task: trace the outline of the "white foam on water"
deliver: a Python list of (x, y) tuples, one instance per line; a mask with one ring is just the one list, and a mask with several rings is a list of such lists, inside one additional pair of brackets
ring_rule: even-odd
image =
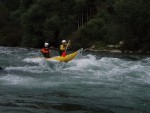
[(59, 82), (57, 81), (50, 80), (49, 78), (45, 79), (42, 80), (41, 78), (39, 79), (32, 77), (20, 75), (10, 74), (8, 74), (5, 76), (0, 77), (0, 81), (2, 85), (9, 85), (13, 86), (12, 85), (24, 87), (29, 88), (44, 88), (49, 87), (58, 86), (62, 84), (59, 80)]
[(64, 83), (58, 82), (57, 82), (49, 80), (50, 81), (39, 82), (41, 81), (36, 81), (36, 83), (34, 83), (31, 87), (45, 88), (48, 87), (54, 87), (55, 85), (55, 87), (60, 85)]
[(44, 58), (40, 57), (36, 57), (38, 58), (26, 58), (22, 61), (29, 63), (43, 63), (44, 62)]
[(71, 61), (68, 63), (69, 67), (64, 69), (65, 70), (81, 70), (79, 71), (86, 69), (90, 68), (89, 67), (98, 65), (97, 62), (96, 57), (91, 55), (89, 55), (85, 58), (75, 59)]
[(30, 82), (34, 80), (34, 78), (21, 76), (20, 74), (20, 76), (16, 75), (7, 74), (9, 75), (5, 76), (4, 76), (0, 78), (1, 81), (4, 81), (4, 83), (2, 84), (7, 85), (5, 84), (10, 85), (19, 85), (17, 84), (24, 85), (31, 83)]
[(18, 71), (20, 71), (34, 73), (43, 73), (44, 71), (42, 67), (40, 66), (31, 66), (17, 67), (13, 67), (9, 66), (11, 67), (6, 67), (5, 70), (8, 71), (15, 71), (13, 70)]
[(0, 53), (7, 54), (11, 54), (12, 55), (16, 54), (17, 56), (17, 53), (21, 53), (23, 50), (24, 52), (28, 50), (26, 48), (22, 48), (12, 47), (0, 47)]
[[(45, 61), (44, 58), (38, 58), (40, 57), (34, 58), (29, 58), (30, 55), (31, 56), (37, 54), (38, 56), (39, 52), (38, 51), (33, 53), (25, 50), (27, 52), (26, 57), (28, 57), (28, 58), (22, 59), (23, 63), (26, 63), (26, 66), (17, 66), (15, 67), (11, 66), (6, 68), (6, 71), (13, 71), (13, 70), (26, 72), (33, 73), (41, 73), (45, 74), (45, 72), (50, 74), (52, 73), (59, 72), (65, 75), (66, 72), (68, 76), (69, 75), (73, 75), (74, 73), (74, 78), (82, 78), (92, 80), (90, 81), (86, 81), (86, 79), (85, 82), (92, 83), (96, 82), (93, 80), (98, 80), (97, 84), (98, 83), (103, 79), (111, 81), (120, 81), (124, 79), (127, 81), (136, 82), (140, 82), (138, 81), (150, 84), (150, 58), (148, 57), (144, 59), (135, 61), (117, 58), (112, 58), (106, 57), (98, 58), (94, 55), (88, 54), (90, 55), (85, 56), (81, 56), (67, 63), (51, 62)], [(47, 82), (43, 83), (43, 86), (46, 86), (51, 85)], [(9, 52), (10, 52), (9, 54), (11, 54), (12, 51), (13, 52), (15, 51), (11, 49), (5, 50)], [(32, 64), (37, 66), (32, 66), (29, 64), (28, 64), (29, 63), (34, 63)], [(16, 51), (22, 50), (20, 49), (16, 49)], [(3, 52), (1, 48), (0, 51), (2, 51)], [(56, 82), (52, 83), (55, 84), (55, 83)]]
[[(139, 60), (140, 61), (132, 61), (124, 60), (119, 58), (115, 58), (103, 57), (99, 59), (95, 59), (97, 58), (93, 55), (90, 54), (85, 57), (78, 59), (76, 59), (72, 61), (67, 64), (68, 65), (64, 70), (69, 72), (70, 71), (74, 71), (75, 73), (79, 73), (78, 75), (83, 76), (82, 74), (83, 74), (88, 76), (86, 77), (90, 79), (99, 79), (106, 78), (110, 80), (119, 80), (126, 79), (130, 81), (140, 81), (150, 83), (150, 68), (149, 64), (150, 60), (149, 58), (144, 59), (147, 61), (146, 63)], [(82, 73), (81, 75), (81, 71)]]
[(148, 57), (144, 59), (143, 60), (150, 62), (150, 58)]
[(13, 52), (11, 50), (7, 50), (6, 48), (0, 48), (0, 54), (11, 54)]
[(98, 70), (99, 71), (104, 72), (102, 71), (106, 72), (110, 71), (113, 68), (119, 67), (120, 65), (119, 61), (120, 62), (124, 62), (124, 61), (117, 58), (110, 58), (104, 57), (100, 59), (95, 59), (97, 58), (93, 55), (87, 55), (87, 57), (86, 58), (76, 59), (68, 63), (68, 67), (63, 70), (81, 71), (86, 73), (88, 72), (92, 72), (93, 69), (93, 73)]

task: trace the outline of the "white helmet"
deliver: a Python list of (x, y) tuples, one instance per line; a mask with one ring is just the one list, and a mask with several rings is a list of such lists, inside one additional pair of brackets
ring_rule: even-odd
[(44, 46), (47, 47), (49, 46), (49, 43), (45, 43)]
[(62, 40), (62, 43), (66, 43), (66, 40)]

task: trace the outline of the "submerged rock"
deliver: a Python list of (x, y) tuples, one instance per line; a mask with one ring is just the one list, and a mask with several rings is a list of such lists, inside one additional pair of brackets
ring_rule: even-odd
[(114, 49), (114, 50), (109, 51), (112, 53), (122, 53), (122, 51), (118, 49)]
[(1, 68), (0, 66), (0, 70), (3, 70), (2, 66)]

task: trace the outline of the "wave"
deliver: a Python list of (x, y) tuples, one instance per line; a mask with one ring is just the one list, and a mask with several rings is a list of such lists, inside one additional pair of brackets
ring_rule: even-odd
[(38, 57), (36, 58), (26, 58), (22, 61), (29, 63), (43, 63), (45, 61), (44, 58), (40, 57), (42, 58)]
[(19, 73), (19, 71), (23, 72), (32, 73), (44, 73), (42, 72), (52, 71), (51, 68), (48, 67), (47, 69), (47, 67), (43, 65), (44, 66), (30, 66), (16, 67), (11, 67), (13, 66), (7, 67), (6, 66), (5, 71), (18, 71)]
[(94, 55), (88, 54), (88, 55), (77, 58), (68, 63), (50, 62), (45, 61), (43, 58), (26, 58), (22, 60), (28, 65), (22, 66), (10, 66), (5, 68), (5, 70), (10, 73), (0, 78), (0, 81), (4, 81), (8, 84), (14, 84), (23, 85), (29, 87), (46, 87), (57, 86), (63, 84), (72, 83), (93, 84), (117, 84), (121, 83), (125, 84), (136, 83), (143, 83), (150, 84), (150, 74), (149, 59), (145, 59), (137, 61), (129, 61), (124, 59), (116, 58), (104, 57), (98, 58), (98, 57)]
[[(31, 50), (25, 49), (18, 49), (20, 48), (10, 49), (1, 47), (0, 49), (0, 53), (3, 52), (2, 49), (6, 50), (5, 53), (7, 50), (7, 53), (16, 55), (20, 58), (18, 59), (14, 59), (14, 61), (10, 62), (10, 66), (6, 67), (6, 71), (10, 72), (10, 74), (18, 74), (26, 73), (35, 75), (38, 74), (42, 74), (44, 75), (48, 73), (50, 77), (53, 74), (65, 75), (73, 76), (75, 78), (85, 78), (91, 80), (101, 80), (116, 81), (120, 81), (124, 80), (132, 82), (137, 81), (135, 82), (141, 81), (146, 83), (150, 83), (150, 59), (149, 57), (141, 59), (135, 60), (128, 59), (122, 58), (114, 58), (109, 56), (105, 56), (101, 57), (100, 55), (91, 55), (93, 54), (84, 55), (80, 54), (77, 58), (67, 63), (53, 62), (45, 61), (44, 58), (40, 57), (35, 58), (31, 58), (31, 56), (40, 56), (39, 50), (29, 49)], [(19, 51), (21, 54), (17, 55)], [(85, 81), (89, 83), (91, 82), (89, 81)], [(13, 57), (11, 60), (12, 61)]]
[(91, 79), (104, 79), (104, 78), (111, 81), (112, 80), (118, 80), (120, 81), (124, 79), (132, 81), (137, 80), (137, 81), (141, 81), (145, 82), (150, 83), (150, 75), (149, 58), (144, 60), (149, 61), (147, 62), (146, 63), (140, 60), (138, 61), (130, 61), (123, 59), (117, 58), (103, 57), (99, 59), (96, 58), (96, 56), (90, 54), (83, 58), (77, 59), (76, 59), (72, 61), (67, 64), (66, 68), (64, 68), (64, 71), (66, 71), (66, 73), (71, 71), (77, 74), (82, 77), (82, 73), (84, 76), (85, 74), (88, 79), (88, 77)]
[(5, 76), (1, 76), (0, 79), (0, 84), (2, 85), (6, 85), (11, 86), (9, 85), (13, 86), (17, 86), (21, 87), (19, 86), (26, 88), (42, 88), (42, 89), (44, 88), (56, 86), (56, 87), (62, 84), (62, 83), (57, 81), (55, 78), (54, 76), (54, 78), (50, 76), (51, 77), (46, 76), (46, 78), (40, 77), (39, 78), (34, 76), (33, 77), (21, 75), (13, 74), (8, 74)]
[(21, 76), (16, 75), (8, 74), (7, 75), (0, 78), (0, 81), (3, 81), (3, 84), (8, 84), (8, 85), (12, 84), (10, 85), (23, 84), (28, 84), (31, 80), (32, 82), (34, 78), (30, 77), (26, 77), (19, 75)]

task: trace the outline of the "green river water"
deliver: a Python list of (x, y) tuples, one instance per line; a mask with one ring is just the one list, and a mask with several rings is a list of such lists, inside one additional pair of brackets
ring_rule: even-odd
[[(92, 53), (84, 52), (78, 54), (77, 58), (67, 63), (51, 62), (46, 61), (42, 58), (33, 58), (36, 57), (42, 57), (40, 50), (36, 49), (15, 48), (7, 47), (0, 47), (0, 66), (4, 69), (0, 71), (0, 113), (150, 113), (150, 56), (135, 55), (131, 55), (98, 53)], [(57, 51), (53, 51), (53, 55), (57, 55)]]

